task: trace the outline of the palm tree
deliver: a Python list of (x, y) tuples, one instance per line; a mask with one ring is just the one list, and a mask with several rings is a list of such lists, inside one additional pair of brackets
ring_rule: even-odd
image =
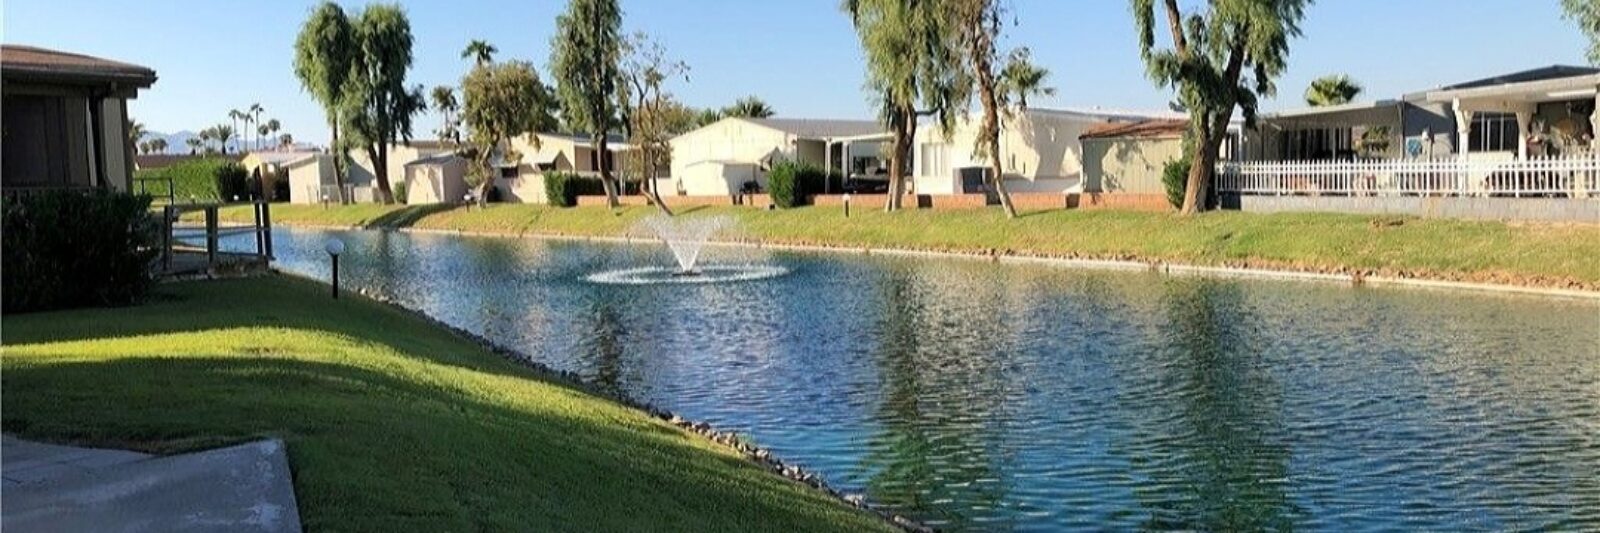
[(127, 133), (129, 141), (135, 143), (140, 142), (148, 133), (145, 126), (140, 122), (135, 120), (129, 122)]
[(161, 137), (155, 137), (147, 142), (148, 146), (146, 153), (164, 153), (168, 146), (168, 143), (166, 139)]
[(443, 115), (440, 127), (437, 134), (441, 140), (459, 141), (459, 130), (456, 117), (456, 112), (459, 107), (459, 103), (452, 88), (444, 85), (434, 87), (431, 91), (430, 96), (433, 107)]
[(294, 142), (292, 135), (288, 133), (284, 133), (278, 137), (278, 142), (280, 149), (287, 149), (293, 146)]
[(766, 103), (757, 97), (752, 95), (739, 99), (732, 105), (724, 109), (722, 115), (733, 117), (760, 118), (769, 118), (775, 114), (774, 110)]
[[(249, 123), (260, 125), (260, 115), (264, 112), (264, 108), (258, 103), (252, 103), (247, 111), (247, 115), (249, 115)], [(258, 146), (260, 141), (260, 136), (256, 138)], [(246, 132), (248, 135), (249, 129), (247, 124)]]
[(465, 59), (469, 58), (473, 58), (477, 64), (482, 65), (492, 62), (492, 57), (498, 51), (496, 47), (482, 40), (475, 39), (470, 41), (461, 54), (461, 58)]
[[(243, 111), (237, 109), (229, 110), (228, 116), (232, 120), (233, 127), (229, 130), (232, 131), (237, 130), (240, 121), (245, 120), (248, 115)], [(222, 151), (226, 154), (226, 143), (224, 140), (224, 145)]]
[(199, 136), (186, 138), (185, 142), (188, 146), (190, 155), (194, 155), (199, 152), (200, 148), (205, 142), (203, 138)]
[(1312, 81), (1305, 93), (1305, 99), (1308, 104), (1315, 107), (1338, 105), (1350, 102), (1363, 90), (1362, 86), (1345, 75), (1326, 75), (1325, 76)]
[(271, 136), (281, 130), (281, 123), (276, 119), (269, 119), (263, 126), (266, 132), (261, 134), (266, 138), (267, 143), (272, 141)]
[(1054, 87), (1043, 85), (1050, 74), (1049, 70), (1031, 63), (1031, 52), (1027, 47), (1012, 50), (999, 76), (1001, 90), (1015, 97), (1019, 107), (1027, 109), (1029, 95), (1053, 96), (1056, 92)]
[(235, 128), (227, 124), (220, 124), (213, 127), (213, 137), (221, 144), (221, 151), (224, 155), (228, 153), (228, 140), (235, 140)]

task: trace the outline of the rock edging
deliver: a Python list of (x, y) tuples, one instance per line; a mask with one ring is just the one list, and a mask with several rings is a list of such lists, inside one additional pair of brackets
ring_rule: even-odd
[[(576, 373), (557, 369), (537, 361), (523, 352), (503, 346), (483, 336), (444, 322), (383, 295), (370, 292), (363, 288), (355, 291), (361, 297), (411, 316), (448, 331), (512, 362), (526, 367), (594, 396), (636, 409), (700, 437), (738, 452), (744, 458), (767, 471), (816, 490), (845, 505), (868, 512), (905, 531), (921, 533), (937, 531), (911, 518), (887, 510), (868, 501), (864, 495), (843, 492), (828, 485), (822, 476), (799, 465), (787, 463), (767, 449), (750, 443), (734, 432), (718, 430), (706, 422), (691, 420), (649, 403), (603, 390), (590, 384)], [(273, 274), (308, 280), (323, 284), (322, 280), (274, 269)]]

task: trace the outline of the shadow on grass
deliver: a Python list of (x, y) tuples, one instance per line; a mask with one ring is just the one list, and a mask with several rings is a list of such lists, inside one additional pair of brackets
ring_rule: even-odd
[(466, 207), (461, 205), (446, 203), (431, 204), (408, 206), (390, 211), (369, 220), (361, 226), (367, 229), (392, 228), (399, 228), (412, 226), (420, 220), (431, 215)]
[(4, 428), (24, 437), (171, 452), (277, 435), (288, 442), (301, 514), (308, 529), (505, 530), (537, 526), (543, 530), (636, 530), (659, 529), (738, 530), (871, 526), (865, 519), (735, 457), (706, 452), (672, 427), (569, 398), (564, 394), (480, 375), (394, 373), (349, 365), (274, 357), (198, 354), (183, 359), (152, 354), (90, 362), (9, 364), (4, 376), (7, 404)]

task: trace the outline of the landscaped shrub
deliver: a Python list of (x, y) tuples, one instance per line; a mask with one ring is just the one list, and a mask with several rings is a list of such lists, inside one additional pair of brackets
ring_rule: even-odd
[(1163, 168), (1162, 179), (1168, 201), (1175, 208), (1181, 209), (1185, 195), (1188, 175), (1191, 168), (1191, 163), (1188, 157), (1168, 162)]
[(790, 208), (803, 205), (809, 195), (822, 193), (827, 186), (828, 174), (814, 165), (789, 161), (779, 161), (772, 166), (767, 175), (768, 185), (768, 192), (774, 204), (780, 208)]
[(550, 172), (543, 175), (546, 198), (549, 205), (561, 207), (573, 207), (576, 203), (577, 193), (573, 186), (578, 177), (574, 174), (562, 172)]
[[(164, 168), (143, 170), (136, 173), (136, 178), (171, 178), (174, 199), (178, 202), (204, 202), (221, 200), (231, 201), (235, 196), (242, 200), (252, 197), (248, 173), (237, 163), (222, 158), (204, 158), (180, 162)], [(146, 183), (147, 191), (153, 194), (160, 194), (165, 185)]]
[(407, 193), (406, 184), (403, 180), (395, 183), (392, 190), (393, 196), (395, 201), (400, 204), (407, 204)]
[(149, 211), (150, 196), (100, 191), (85, 192), (51, 191), (0, 200), (0, 214), (5, 229), (0, 238), (0, 254), (3, 258), (3, 308), (8, 313), (100, 305), (124, 305), (139, 301), (153, 283), (153, 262), (158, 253), (159, 223)]

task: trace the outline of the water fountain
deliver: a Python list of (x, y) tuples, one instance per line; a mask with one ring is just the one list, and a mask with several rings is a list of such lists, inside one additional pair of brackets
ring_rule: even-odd
[(660, 240), (667, 247), (676, 263), (676, 267), (649, 266), (608, 271), (590, 275), (586, 279), (594, 283), (617, 284), (703, 283), (753, 280), (778, 276), (787, 272), (786, 268), (747, 259), (743, 261), (701, 265), (702, 253), (713, 238), (735, 226), (733, 219), (725, 216), (685, 217), (675, 218), (657, 214), (640, 221), (633, 229), (633, 235)]

